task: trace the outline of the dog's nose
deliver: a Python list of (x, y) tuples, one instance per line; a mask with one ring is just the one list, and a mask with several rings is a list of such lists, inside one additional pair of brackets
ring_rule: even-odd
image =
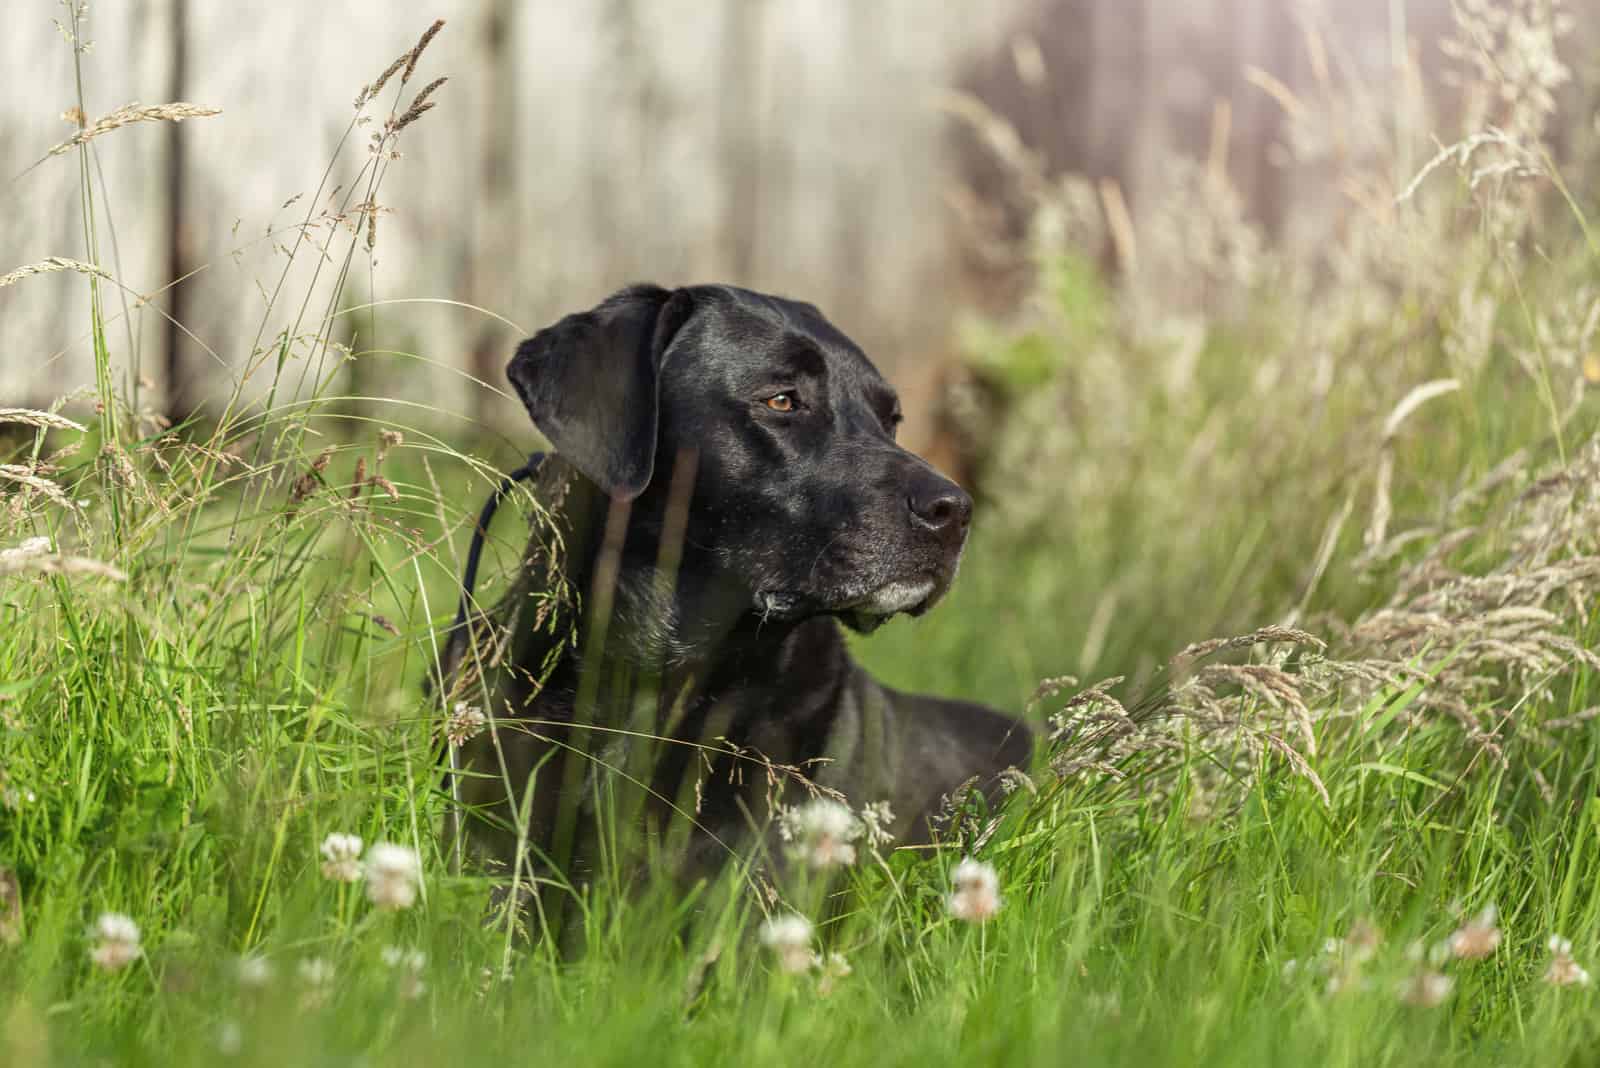
[(973, 503), (969, 495), (955, 484), (941, 478), (914, 487), (908, 499), (913, 521), (935, 533), (945, 537), (964, 535), (971, 519)]

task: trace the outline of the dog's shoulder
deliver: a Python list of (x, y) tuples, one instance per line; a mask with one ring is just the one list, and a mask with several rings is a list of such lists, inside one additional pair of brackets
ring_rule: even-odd
[(958, 763), (968, 769), (967, 776), (996, 773), (1008, 767), (1027, 768), (1032, 758), (1035, 733), (1023, 721), (982, 704), (963, 700), (900, 692), (883, 687), (894, 707), (899, 727), (908, 749), (907, 756), (928, 764)]
[(871, 782), (878, 792), (868, 799), (888, 798), (897, 816), (897, 837), (909, 842), (927, 840), (930, 822), (941, 809), (947, 796), (973, 781), (986, 793), (996, 797), (1001, 774), (1009, 768), (1028, 770), (1034, 757), (1034, 732), (1020, 720), (978, 703), (898, 691), (877, 681), (861, 665), (852, 663), (850, 691), (861, 713), (856, 729), (864, 742), (863, 751), (871, 751), (875, 735), (882, 760), (856, 760), (853, 767), (841, 768), (838, 785), (850, 794)]

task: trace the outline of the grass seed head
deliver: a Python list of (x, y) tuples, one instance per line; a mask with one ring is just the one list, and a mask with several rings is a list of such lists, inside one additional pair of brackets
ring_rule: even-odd
[(406, 58), (405, 68), (401, 80), (403, 84), (410, 79), (422, 54), (434, 38), (438, 34), (445, 24), (444, 19), (437, 19), (424, 32), (417, 43)]
[(136, 102), (121, 106), (81, 129), (70, 139), (54, 146), (46, 153), (47, 157), (61, 155), (73, 148), (103, 134), (127, 125), (148, 121), (180, 122), (189, 118), (221, 115), (221, 109), (180, 102), (147, 107)]
[[(77, 422), (52, 412), (21, 408), (0, 408), (0, 424), (10, 423), (30, 426), (40, 429), (56, 429), (83, 432), (86, 428)], [(4, 286), (4, 280), (0, 278), (0, 286)]]
[(860, 815), (860, 822), (868, 848), (875, 849), (893, 842), (894, 817), (890, 804), (886, 799), (863, 806)]

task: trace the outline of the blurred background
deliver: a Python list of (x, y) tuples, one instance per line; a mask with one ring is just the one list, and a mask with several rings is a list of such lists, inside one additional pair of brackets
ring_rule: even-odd
[[(352, 119), (351, 99), (436, 16), (449, 22), (428, 53), (427, 76), (448, 75), (435, 112), (409, 130), (384, 182), (373, 258), (353, 272), (345, 303), (422, 297), (490, 308), (517, 327), (448, 303), (399, 305), (374, 321), (351, 316), (345, 342), (374, 357), (352, 363), (349, 393), (407, 397), (495, 426), (515, 426), (516, 406), (466, 375), (497, 385), (515, 338), (632, 281), (727, 281), (813, 300), (857, 339), (906, 393), (914, 443), (930, 448), (962, 369), (960, 326), (971, 311), (1002, 323), (1027, 301), (1041, 182), (1081, 179), (1081, 217), (1056, 221), (1102, 280), (1119, 285), (1137, 269), (1168, 304), (1226, 299), (1192, 272), (1162, 280), (1161, 242), (1194, 241), (1181, 220), (1204, 217), (1190, 171), (1225, 175), (1228, 205), (1251, 235), (1227, 256), (1322, 245), (1371, 203), (1391, 198), (1463, 118), (1444, 43), (1452, 28), (1451, 0), (1044, 0), (932, 5), (913, 0), (574, 0), (556, 5), (483, 0), (287, 3), (258, 0), (107, 0), (89, 7), (84, 95), (90, 120), (124, 103), (182, 100), (221, 108), (221, 116), (130, 128), (95, 142), (114, 241), (102, 251), (108, 270), (192, 330), (194, 339), (132, 300), (121, 341), (152, 405), (175, 419), (224, 397), (243, 371), (295, 225), (335, 213), (328, 189), (351, 180), (365, 155), (339, 156), (320, 204), (309, 203)], [(11, 180), (0, 226), (0, 259), (6, 268), (56, 255), (84, 258), (73, 156), (27, 168), (75, 131), (61, 116), (76, 100), (71, 47), (62, 41), (52, 0), (17, 0), (0, 47), (9, 88), (0, 101), (0, 167)], [(93, 381), (84, 284), (68, 273), (0, 290), (0, 400), (36, 405)], [(1586, 0), (1565, 7), (1573, 23), (1558, 45), (1572, 76), (1550, 89), (1581, 96), (1600, 26)], [(1554, 123), (1546, 140), (1562, 158), (1585, 153), (1593, 126)], [(1381, 151), (1382, 188), (1351, 186), (1352, 162)]]

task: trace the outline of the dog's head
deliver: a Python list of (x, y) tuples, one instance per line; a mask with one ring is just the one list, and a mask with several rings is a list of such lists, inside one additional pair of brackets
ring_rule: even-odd
[(820, 613), (836, 614), (857, 629), (870, 629), (896, 613), (921, 614), (946, 591), (957, 571), (973, 506), (966, 492), (895, 442), (900, 410), (897, 396), (858, 347), (810, 305), (725, 286), (695, 286), (674, 291), (639, 285), (617, 293), (591, 311), (568, 316), (520, 345), (507, 373), (537, 427), (569, 463), (610, 497), (635, 501), (640, 516), (663, 515), (669, 505), (667, 484), (677, 456), (694, 457), (693, 491), (684, 539), (697, 567), (709, 568), (744, 601), (742, 609), (768, 620), (793, 620)]

